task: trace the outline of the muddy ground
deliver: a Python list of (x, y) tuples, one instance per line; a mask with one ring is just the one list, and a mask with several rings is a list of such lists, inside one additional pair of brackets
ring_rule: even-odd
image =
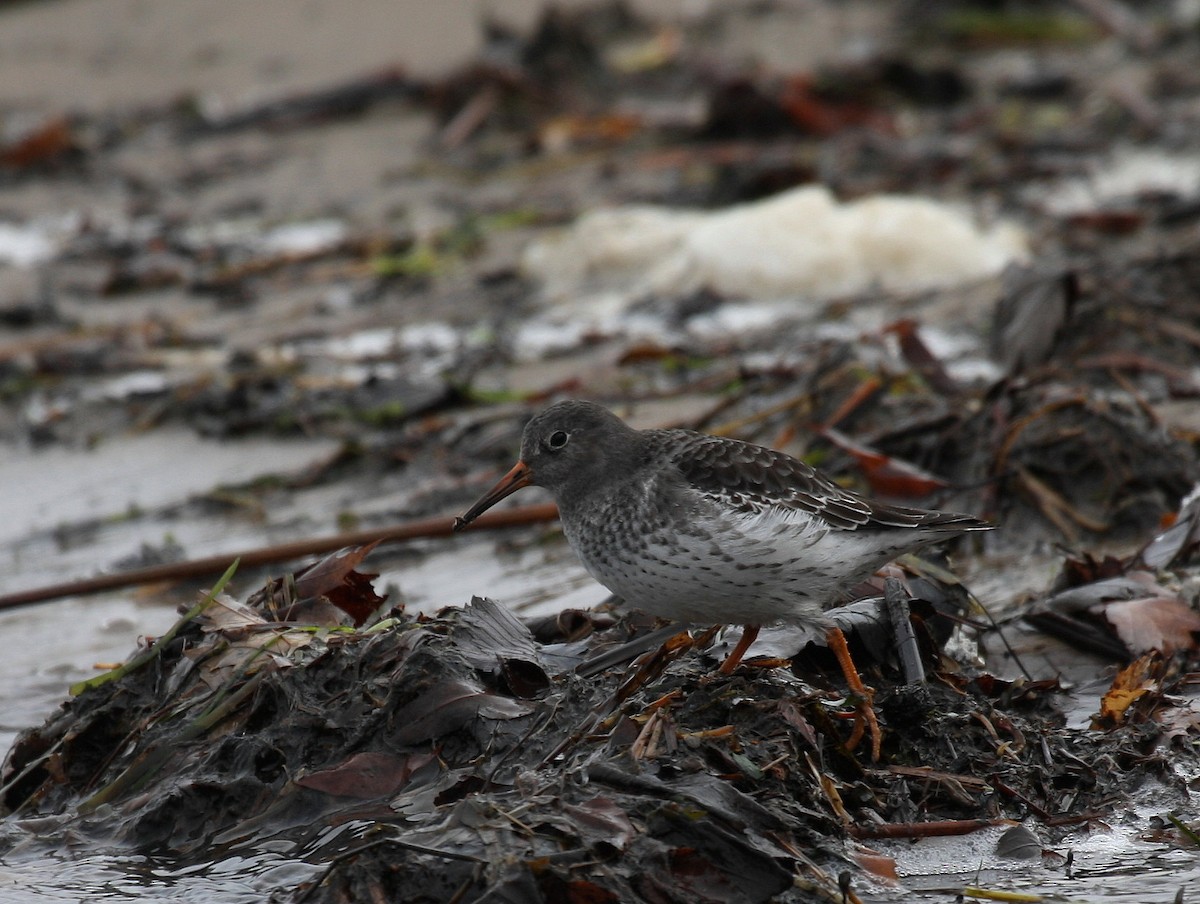
[[(234, 13), (212, 18), (187, 63), (156, 85), (155, 27), (174, 36), (186, 25), (113, 3), (108, 47), (63, 51), (90, 84), (70, 99), (52, 78), (3, 94), (7, 126), (0, 152), (0, 430), (15, 513), (5, 541), (11, 592), (90, 574), (432, 518), (424, 536), (287, 577), (301, 562), (241, 568), (233, 584), (142, 644), (126, 668), (79, 687), (61, 710), (30, 716), (1, 773), (7, 857), (113, 846), (196, 864), (235, 852), (270, 851), (316, 867), (273, 892), (277, 900), (837, 900), (839, 873), (866, 899), (887, 900), (914, 870), (883, 839), (975, 830), (1038, 867), (1028, 886), (1074, 875), (1066, 853), (1116, 826), (1180, 855), (1157, 889), (1166, 901), (1195, 874), (1199, 549), (1200, 355), (1200, 21), (1182, 4), (779, 4), (701, 8), (590, 6), (544, 14), (516, 4), (460, 43), (462, 63), (437, 70), (426, 46), (402, 69), (364, 17), (361, 66), (334, 41), (310, 56), (252, 41)], [(512, 463), (524, 419), (551, 398), (595, 397), (639, 423), (692, 426), (786, 448), (862, 491), (992, 518), (993, 534), (949, 551), (958, 582), (942, 562), (901, 562), (930, 680), (906, 686), (870, 619), (854, 643), (885, 726), (881, 759), (847, 748), (844, 690), (821, 650), (770, 632), (753, 652), (790, 658), (792, 665), (713, 678), (714, 649), (589, 665), (590, 658), (651, 630), (624, 611), (558, 613), (602, 600), (550, 523), (447, 538), (440, 529)], [(646, 203), (711, 215), (768, 198), (796, 197), (844, 225), (883, 193), (922, 197), (921, 217), (832, 261), (811, 256), (834, 232), (746, 264), (806, 221), (753, 219), (669, 270), (678, 223), (655, 212), (573, 226), (588, 211)], [(7, 12), (33, 75), (70, 5), (32, 3)], [(156, 605), (190, 607), (216, 575), (149, 591)], [(815, 259), (838, 279), (819, 282), (776, 265)], [(939, 223), (956, 238), (913, 244)], [(544, 502), (531, 491), (514, 514)]]

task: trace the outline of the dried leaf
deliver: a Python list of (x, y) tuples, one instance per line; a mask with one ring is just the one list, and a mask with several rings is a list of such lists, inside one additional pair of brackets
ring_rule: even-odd
[(549, 153), (561, 153), (581, 146), (598, 147), (617, 145), (627, 141), (644, 128), (643, 118), (636, 114), (609, 113), (595, 116), (565, 115), (553, 118), (544, 124), (539, 134), (539, 143), (542, 149)]
[(948, 373), (940, 361), (920, 336), (917, 322), (911, 319), (904, 318), (886, 326), (883, 330), (896, 336), (904, 359), (933, 389), (944, 395), (955, 395), (959, 390), (958, 384)]
[(823, 428), (819, 433), (854, 458), (875, 493), (897, 498), (922, 498), (937, 490), (947, 488), (948, 482), (912, 464), (885, 454), (857, 442), (833, 428)]
[(1143, 653), (1156, 650), (1169, 657), (1180, 650), (1194, 650), (1197, 645), (1196, 635), (1200, 632), (1200, 615), (1175, 595), (1107, 603), (1102, 612), (1131, 653)]
[(1136, 210), (1103, 210), (1076, 213), (1068, 217), (1066, 223), (1070, 229), (1087, 229), (1111, 235), (1123, 235), (1135, 232), (1146, 224), (1147, 218), (1144, 212)]
[(1117, 674), (1109, 690), (1102, 699), (1100, 713), (1093, 721), (1092, 728), (1114, 727), (1123, 723), (1127, 712), (1132, 705), (1143, 697), (1153, 692), (1159, 692), (1159, 670), (1162, 660), (1157, 654), (1147, 652)]
[(205, 632), (221, 632), (231, 636), (245, 636), (247, 629), (258, 628), (266, 624), (266, 621), (260, 613), (224, 593), (218, 595), (198, 619)]
[(198, 679), (211, 690), (216, 690), (234, 679), (236, 675), (250, 676), (265, 668), (277, 669), (290, 667), (294, 664), (291, 654), (310, 645), (316, 638), (311, 631), (275, 628), (246, 629), (222, 632), (230, 640), (214, 653), (211, 648), (201, 647), (184, 651), (183, 655), (188, 658), (199, 658), (201, 663)]
[(494, 719), (498, 720), (518, 718), (532, 711), (530, 707), (515, 700), (484, 692), (479, 685), (462, 680), (448, 680), (436, 686), (396, 712), (395, 720), (399, 727), (393, 737), (395, 743), (406, 745), (437, 739), (468, 724), (478, 718)]
[(413, 753), (401, 756), (379, 752), (364, 752), (352, 756), (337, 765), (313, 772), (296, 779), (296, 785), (338, 796), (365, 799), (386, 798), (400, 791), (409, 781), (413, 773), (433, 760), (434, 756), (429, 753)]
[(853, 852), (853, 861), (865, 871), (873, 875), (889, 880), (898, 881), (899, 877), (896, 859), (878, 852), (860, 849)]
[(565, 904), (619, 904), (620, 896), (603, 887), (585, 879), (575, 879), (565, 884)]
[(1156, 721), (1162, 726), (1167, 740), (1178, 739), (1184, 739), (1186, 743), (1191, 744), (1200, 733), (1200, 712), (1196, 709), (1191, 700), (1185, 700), (1178, 705), (1163, 707), (1156, 715)]
[(1096, 580), (1063, 590), (1042, 602), (1038, 608), (1056, 612), (1075, 613), (1086, 611), (1099, 611), (1098, 607), (1114, 602), (1166, 595), (1167, 591), (1157, 581), (1153, 575), (1143, 571), (1132, 571), (1112, 577)]
[(606, 856), (625, 849), (634, 836), (635, 830), (625, 811), (612, 800), (605, 797), (595, 797), (577, 806), (564, 803), (563, 810), (572, 820), (589, 846), (602, 848), (601, 852)]
[(348, 614), (352, 619), (355, 627), (361, 627), (371, 615), (379, 610), (386, 601), (386, 597), (378, 595), (375, 591), (373, 581), (379, 575), (350, 571), (340, 584), (323, 595), (338, 609)]
[(806, 133), (822, 136), (830, 136), (851, 127), (860, 126), (872, 127), (884, 131), (890, 131), (892, 127), (885, 114), (856, 101), (830, 99), (822, 96), (817, 90), (810, 76), (797, 74), (786, 81), (778, 99), (779, 107), (795, 125)]
[[(328, 556), (297, 574), (295, 584), (297, 601), (323, 597), (353, 618), (355, 626), (361, 626), (369, 616), (381, 606), (385, 599), (375, 593), (371, 580), (375, 575), (360, 574), (354, 570), (381, 541), (377, 541), (361, 546), (344, 548)], [(291, 611), (284, 611), (283, 617), (295, 617)]]
[(298, 573), (296, 579), (296, 587), (299, 594), (304, 597), (322, 595), (338, 586), (347, 574), (357, 567), (378, 544), (377, 541), (363, 546), (343, 548), (329, 555)]
[(65, 116), (58, 116), (49, 120), (12, 142), (0, 147), (0, 166), (16, 169), (25, 169), (54, 161), (66, 155), (77, 147), (70, 123)]

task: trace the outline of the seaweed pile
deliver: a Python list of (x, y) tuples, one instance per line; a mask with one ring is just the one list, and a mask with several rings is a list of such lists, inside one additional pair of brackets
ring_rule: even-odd
[[(923, 650), (936, 679), (924, 685), (902, 685), (884, 663), (873, 671), (885, 733), (881, 762), (869, 763), (844, 746), (848, 732), (837, 717), (847, 701), (822, 673), (837, 674), (818, 650), (797, 655), (792, 668), (744, 668), (728, 678), (714, 676), (712, 656), (674, 638), (627, 667), (622, 654), (647, 627), (638, 620), (578, 612), (528, 625), (483, 597), (434, 617), (411, 618), (382, 604), (357, 566), (366, 548), (330, 558), (239, 603), (214, 588), (168, 633), (116, 672), (92, 679), (42, 727), (25, 732), (8, 756), (2, 775), (5, 813), (44, 836), (88, 838), (200, 861), (220, 850), (267, 848), (329, 864), (317, 883), (279, 893), (284, 900), (631, 900), (819, 901), (836, 898), (869, 839), (957, 833), (1022, 819), (1039, 825), (1049, 844), (1075, 829), (1119, 817), (1130, 790), (1152, 779), (1185, 809), (1189, 795), (1179, 769), (1200, 766), (1194, 747), (1197, 713), (1178, 698), (1192, 679), (1179, 657), (1148, 654), (1123, 674), (1092, 730), (1067, 729), (1054, 680), (1006, 681), (943, 659), (926, 631)], [(1166, 540), (1169, 560), (1196, 547), (1195, 515)], [(357, 628), (352, 613), (378, 612)]]

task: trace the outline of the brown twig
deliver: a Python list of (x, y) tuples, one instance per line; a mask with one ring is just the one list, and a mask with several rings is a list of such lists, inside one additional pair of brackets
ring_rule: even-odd
[(962, 835), (999, 825), (1014, 825), (1014, 820), (981, 818), (979, 819), (943, 820), (915, 823), (908, 823), (869, 825), (856, 824), (848, 827), (848, 833), (856, 839), (909, 838), (934, 837)]
[[(451, 536), (455, 519), (449, 515), (412, 521), (391, 527), (352, 531), (241, 551), (232, 551), (189, 561), (165, 564), (101, 575), (0, 595), (0, 610), (38, 603), (65, 597), (88, 595), (123, 587), (196, 578), (223, 571), (234, 559), (240, 559), (242, 569), (331, 552), (340, 548), (376, 542), (399, 542), (419, 539)], [(558, 515), (554, 503), (545, 503), (487, 513), (473, 522), (472, 529), (502, 528), (551, 521)]]

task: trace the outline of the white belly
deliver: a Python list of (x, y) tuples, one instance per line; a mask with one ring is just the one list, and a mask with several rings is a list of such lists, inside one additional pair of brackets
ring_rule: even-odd
[[(823, 522), (809, 518), (783, 518), (764, 515), (747, 519), (724, 516), (678, 528), (660, 528), (638, 537), (611, 524), (581, 532), (566, 524), (568, 538), (592, 576), (632, 607), (673, 620), (703, 623), (761, 624), (779, 621), (806, 622), (822, 619), (822, 610), (835, 602), (847, 579), (863, 574), (863, 539), (852, 532), (830, 530)], [(868, 574), (880, 563), (872, 561), (865, 566)]]

